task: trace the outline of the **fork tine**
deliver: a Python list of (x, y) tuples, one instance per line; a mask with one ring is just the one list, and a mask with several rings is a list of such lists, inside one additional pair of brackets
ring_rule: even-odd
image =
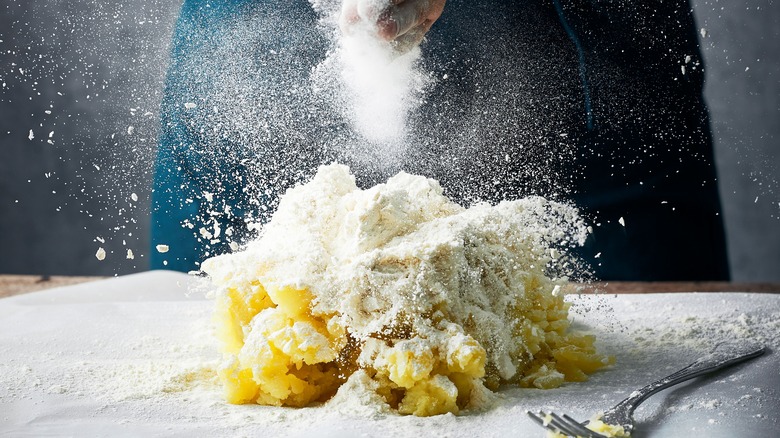
[(530, 411), (526, 411), (526, 414), (533, 420), (540, 425), (544, 427), (546, 427), (546, 422), (544, 421), (542, 416), (543, 412), (540, 411), (539, 414), (534, 414), (534, 413)]
[(542, 411), (539, 411), (538, 414), (528, 411), (526, 411), (527, 415), (530, 417), (541, 426), (553, 431), (558, 431), (556, 427), (552, 427), (551, 422), (547, 418), (549, 415)]
[(537, 414), (526, 410), (526, 414), (537, 423), (549, 430), (573, 437), (600, 438), (607, 438), (602, 435), (587, 428), (568, 415), (564, 414), (560, 416), (555, 413), (546, 413), (541, 411)]
[(544, 417), (549, 417), (548, 425), (547, 428), (555, 431), (564, 435), (569, 436), (575, 437), (579, 435), (570, 427), (568, 422), (555, 413), (551, 412)]
[(542, 411), (540, 411), (536, 414), (530, 411), (526, 411), (526, 414), (537, 423), (541, 426), (551, 431), (559, 433), (566, 433), (558, 427), (553, 424), (554, 418), (553, 420), (552, 414), (548, 414)]
[(605, 436), (586, 427), (581, 423), (566, 414), (561, 415), (567, 422), (570, 427), (569, 431), (575, 432), (574, 436), (579, 436), (591, 438), (606, 438)]
[(539, 413), (535, 414), (530, 411), (524, 412), (533, 420), (541, 426), (546, 429), (552, 432), (561, 433), (565, 434), (566, 432), (562, 431), (559, 427), (553, 424), (555, 420), (552, 418), (552, 414), (547, 414), (543, 411), (539, 411)]
[(554, 425), (560, 432), (568, 436), (572, 436), (576, 437), (577, 435), (569, 426), (568, 422), (555, 413), (550, 412), (552, 413), (548, 414), (552, 417), (550, 423)]
[(563, 433), (569, 436), (573, 437), (596, 438), (607, 438), (585, 427), (576, 420), (565, 414), (561, 416), (554, 413), (550, 413), (553, 419), (552, 423)]

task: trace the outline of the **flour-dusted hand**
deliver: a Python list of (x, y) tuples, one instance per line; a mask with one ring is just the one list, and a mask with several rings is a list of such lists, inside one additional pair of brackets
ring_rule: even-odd
[(340, 19), (340, 24), (342, 31), (348, 34), (354, 33), (355, 29), (361, 28), (368, 29), (381, 39), (392, 42), (399, 51), (406, 51), (420, 43), (435, 21), (441, 16), (446, 0), (343, 0)]

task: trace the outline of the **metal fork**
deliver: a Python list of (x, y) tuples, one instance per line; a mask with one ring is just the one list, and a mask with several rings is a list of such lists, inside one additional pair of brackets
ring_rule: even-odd
[[(610, 410), (606, 411), (600, 419), (606, 424), (622, 426), (626, 434), (630, 434), (633, 429), (633, 412), (640, 404), (652, 395), (664, 389), (698, 376), (716, 371), (761, 355), (765, 352), (765, 346), (753, 343), (735, 344), (727, 344), (723, 343), (717, 345), (710, 353), (698, 359), (686, 367), (668, 376), (658, 380), (634, 392)], [(580, 422), (565, 414), (561, 415), (541, 411), (537, 414), (528, 411), (527, 414), (535, 421), (549, 430), (573, 437), (594, 438), (606, 438), (605, 436), (586, 428), (590, 421)]]

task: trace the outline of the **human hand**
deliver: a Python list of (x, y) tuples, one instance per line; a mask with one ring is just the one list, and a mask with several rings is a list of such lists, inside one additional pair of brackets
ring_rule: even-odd
[(434, 22), (441, 16), (446, 0), (343, 0), (340, 18), (340, 27), (345, 34), (352, 34), (360, 27), (367, 28), (379, 38), (392, 43), (400, 51), (406, 51), (419, 44)]

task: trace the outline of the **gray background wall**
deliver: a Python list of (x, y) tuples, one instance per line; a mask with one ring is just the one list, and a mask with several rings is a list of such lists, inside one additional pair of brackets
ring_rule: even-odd
[[(172, 28), (180, 2), (175, 0), (132, 0), (118, 3), (56, 0), (2, 0), (0, 8), (0, 273), (94, 275), (124, 274), (147, 269), (149, 192), (153, 147), (157, 132), (158, 105)], [(710, 106), (733, 277), (735, 281), (780, 281), (780, 151), (780, 4), (771, 0), (693, 1), (699, 26), (705, 30), (702, 40), (707, 72), (706, 97)], [(98, 247), (106, 248), (107, 258), (101, 262), (94, 257)], [(126, 258), (128, 248), (136, 255), (131, 261)]]
[(707, 31), (701, 41), (705, 60), (706, 76), (705, 94), (711, 114), (726, 226), (732, 275), (735, 280), (754, 281), (780, 281), (780, 2), (769, 0), (693, 0), (694, 10), (700, 27)]

